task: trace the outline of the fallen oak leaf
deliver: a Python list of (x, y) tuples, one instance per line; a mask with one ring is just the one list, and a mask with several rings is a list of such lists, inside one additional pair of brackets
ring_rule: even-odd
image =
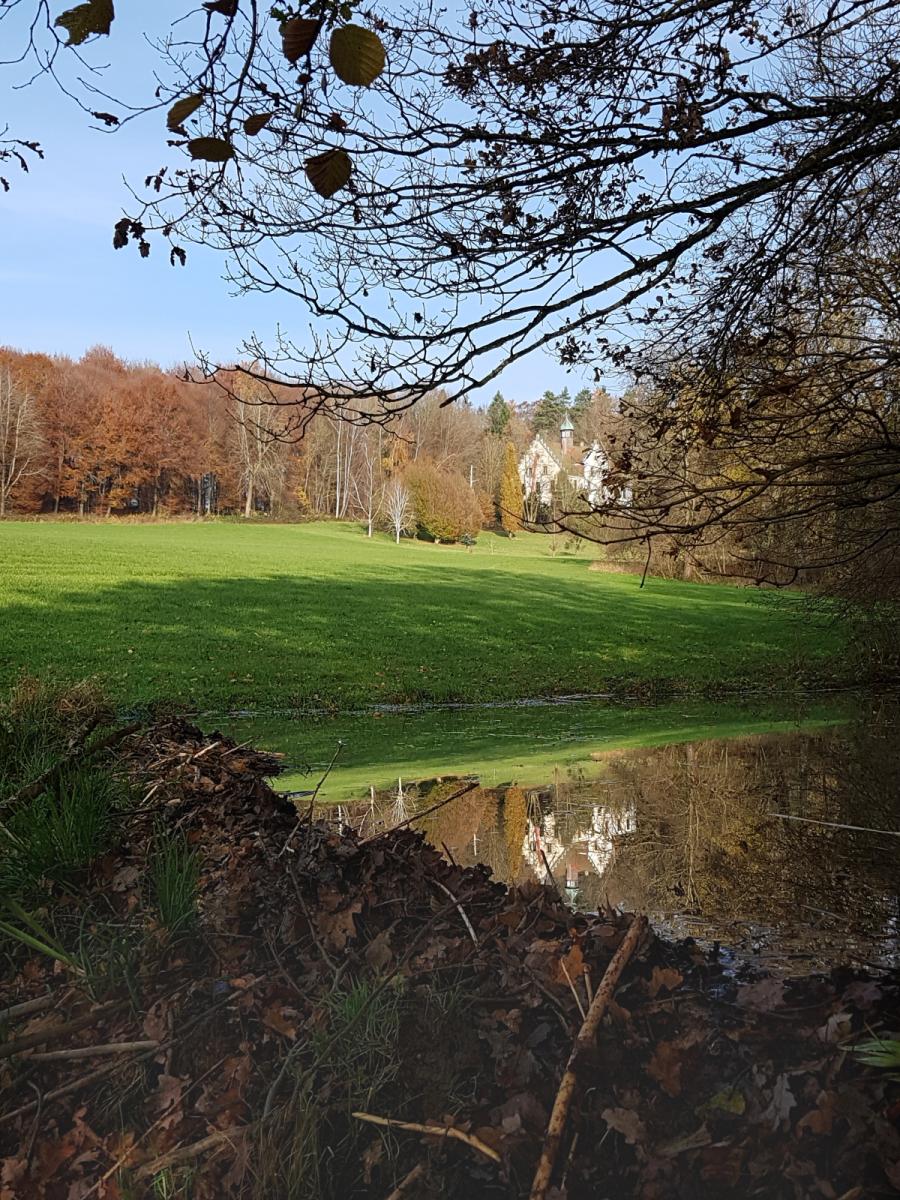
[(606, 1108), (601, 1114), (602, 1118), (610, 1128), (622, 1135), (629, 1144), (641, 1144), (645, 1142), (647, 1134), (645, 1125), (635, 1111), (623, 1108)]
[(393, 960), (393, 953), (390, 946), (390, 937), (391, 931), (389, 928), (381, 931), (369, 944), (365, 952), (365, 959), (370, 969), (377, 973), (383, 970)]
[(671, 1139), (654, 1147), (654, 1152), (657, 1156), (665, 1158), (672, 1158), (686, 1152), (706, 1147), (712, 1144), (712, 1136), (704, 1123), (694, 1132)]
[(647, 983), (647, 991), (650, 998), (656, 998), (661, 990), (673, 991), (683, 983), (683, 974), (674, 968), (662, 967), (654, 967), (650, 979)]
[(785, 984), (783, 980), (768, 977), (753, 984), (743, 986), (739, 988), (736, 1000), (737, 1006), (764, 1011), (770, 1011), (784, 1005)]
[(789, 1122), (791, 1110), (797, 1106), (797, 1101), (790, 1088), (788, 1073), (782, 1073), (776, 1079), (773, 1089), (772, 1100), (763, 1113), (761, 1119), (770, 1123), (773, 1131)]
[(681, 1092), (682, 1088), (680, 1075), (683, 1063), (682, 1057), (674, 1043), (663, 1041), (658, 1044), (647, 1068), (648, 1074), (657, 1081), (666, 1093), (673, 1098), (678, 1096)]

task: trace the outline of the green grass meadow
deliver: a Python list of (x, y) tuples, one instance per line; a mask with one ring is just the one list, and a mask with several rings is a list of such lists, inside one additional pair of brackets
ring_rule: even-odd
[(642, 590), (636, 577), (588, 571), (596, 549), (552, 557), (546, 537), (524, 534), (511, 541), (483, 533), (473, 550), (377, 536), (370, 541), (351, 523), (284, 525), (213, 523), (138, 523), (0, 522), (0, 683), (7, 684), (24, 671), (62, 679), (97, 678), (120, 705), (159, 701), (198, 710), (254, 709), (267, 711), (320, 706), (345, 710), (381, 703), (494, 701), (575, 693), (643, 693), (670, 688), (703, 695), (828, 674), (828, 661), (842, 649), (840, 632), (803, 612), (801, 596), (649, 579)]
[(400, 713), (373, 711), (360, 714), (290, 720), (273, 716), (203, 721), (209, 730), (220, 729), (237, 740), (283, 753), (285, 769), (276, 786), (283, 790), (311, 789), (328, 770), (319, 797), (327, 803), (364, 797), (370, 788), (397, 786), (397, 782), (466, 774), (476, 776), (484, 786), (538, 786), (558, 777), (586, 779), (605, 773), (607, 753), (693, 741), (813, 730), (844, 723), (855, 709), (851, 700), (828, 700), (758, 698), (755, 703), (728, 701), (631, 706), (592, 701), (416, 711)]

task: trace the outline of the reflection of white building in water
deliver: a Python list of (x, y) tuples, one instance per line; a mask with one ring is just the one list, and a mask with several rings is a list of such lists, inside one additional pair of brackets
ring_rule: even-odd
[[(593, 805), (587, 828), (580, 829), (566, 845), (557, 833), (557, 821), (554, 813), (545, 814), (539, 821), (528, 820), (523, 849), (523, 858), (538, 878), (545, 878), (548, 864), (553, 873), (560, 864), (565, 865), (565, 887), (570, 892), (577, 888), (579, 870), (590, 868), (599, 877), (603, 877), (615, 859), (616, 839), (634, 832), (636, 828), (636, 811), (632, 805), (621, 811), (614, 811), (604, 806)], [(586, 862), (578, 863), (582, 855)]]

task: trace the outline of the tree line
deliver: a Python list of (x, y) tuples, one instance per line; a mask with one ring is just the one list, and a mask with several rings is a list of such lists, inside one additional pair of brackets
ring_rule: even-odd
[(586, 441), (613, 409), (607, 393), (584, 391), (571, 399), (567, 389), (516, 405), (498, 393), (484, 410), (465, 403), (444, 406), (438, 391), (414, 408), (383, 420), (346, 421), (323, 411), (312, 416), (297, 391), (263, 383), (240, 371), (219, 372), (215, 381), (196, 381), (189, 372), (166, 371), (151, 363), (125, 363), (107, 348), (95, 347), (78, 359), (0, 349), (0, 515), (54, 513), (81, 516), (266, 516), (274, 518), (330, 517), (363, 521), (369, 536), (378, 527), (396, 536), (417, 531), (441, 541), (456, 541), (491, 526), (513, 532), (522, 525), (524, 499), (518, 473), (519, 457), (536, 431), (552, 432), (569, 412)]

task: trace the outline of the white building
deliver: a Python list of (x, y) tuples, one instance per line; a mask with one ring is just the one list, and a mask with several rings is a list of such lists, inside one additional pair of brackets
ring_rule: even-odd
[(567, 416), (560, 426), (558, 443), (545, 434), (538, 434), (527, 448), (519, 463), (519, 474), (526, 497), (536, 496), (543, 505), (551, 504), (554, 485), (561, 473), (565, 473), (572, 487), (592, 504), (598, 504), (610, 498), (604, 485), (604, 480), (610, 469), (609, 459), (597, 441), (588, 447), (577, 447), (574, 442), (574, 427)]

